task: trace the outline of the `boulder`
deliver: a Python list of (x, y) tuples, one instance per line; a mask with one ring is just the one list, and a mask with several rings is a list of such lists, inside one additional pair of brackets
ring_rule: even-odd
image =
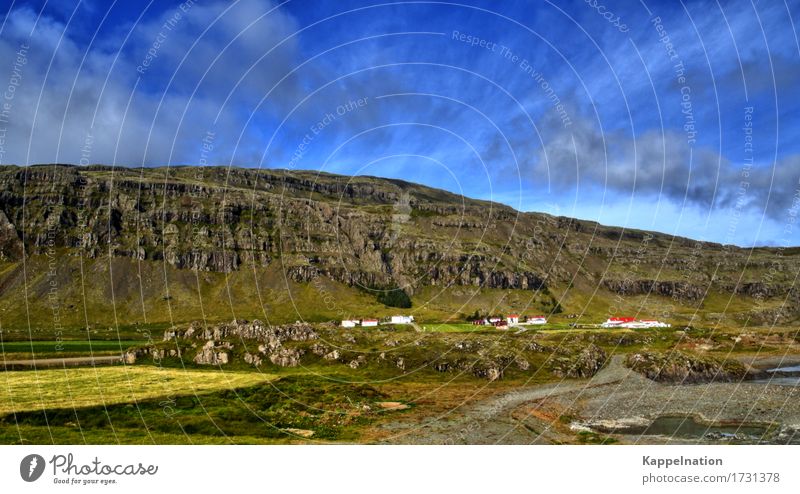
[(269, 355), (270, 361), (274, 364), (283, 367), (297, 367), (300, 363), (300, 359), (304, 353), (301, 349), (281, 348)]
[(590, 344), (574, 356), (558, 358), (554, 360), (552, 369), (554, 374), (561, 377), (574, 378), (586, 378), (594, 376), (605, 364), (607, 360), (607, 355), (602, 349), (594, 344)]
[(247, 353), (244, 354), (244, 361), (249, 364), (257, 367), (261, 365), (262, 361), (261, 357), (258, 355), (247, 352)]
[(228, 345), (217, 347), (214, 340), (208, 340), (196, 354), (193, 360), (197, 365), (221, 365), (229, 363), (229, 354), (225, 350), (231, 347)]
[(684, 384), (691, 383), (726, 382), (742, 380), (749, 375), (749, 369), (739, 361), (727, 359), (720, 359), (712, 357), (693, 355), (682, 352), (673, 351), (667, 353), (641, 352), (628, 355), (625, 361), (626, 366), (654, 381), (666, 383), (679, 383)]

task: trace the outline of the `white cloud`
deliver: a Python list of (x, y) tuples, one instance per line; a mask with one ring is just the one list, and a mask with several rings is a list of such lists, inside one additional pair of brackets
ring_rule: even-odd
[[(200, 140), (211, 126), (224, 98), (256, 59), (298, 28), (291, 19), (277, 10), (250, 25), (273, 6), (268, 2), (244, 1), (228, 11), (205, 34), (201, 35), (228, 6), (222, 2), (191, 7), (171, 30), (165, 30), (162, 25), (176, 10), (168, 10), (160, 17), (136, 26), (127, 44), (122, 45), (126, 31), (118, 30), (115, 38), (99, 41), (86, 53), (86, 42), (73, 39), (74, 27), (46, 15), (40, 18), (29, 8), (17, 8), (10, 13), (0, 40), (0, 60), (12, 60), (21, 44), (28, 44), (27, 62), (22, 69), (22, 82), (11, 101), (4, 163), (80, 162), (85, 155), (87, 135), (94, 136), (89, 162), (129, 164), (152, 163), (167, 164), (174, 143), (176, 151), (172, 159), (183, 162), (199, 154)], [(218, 126), (237, 136), (246, 111), (275, 83), (298, 63), (297, 42), (288, 41), (255, 66), (223, 110)], [(269, 109), (281, 109), (303, 93), (300, 81), (290, 78), (276, 92)], [(149, 70), (145, 72), (133, 94), (138, 73), (136, 69), (160, 32), (166, 34)], [(222, 48), (240, 33), (241, 37), (211, 65)], [(179, 72), (168, 90), (165, 84), (176, 68)], [(204, 76), (198, 91), (192, 97), (192, 90)], [(179, 69), (178, 64), (188, 52), (188, 56)]]

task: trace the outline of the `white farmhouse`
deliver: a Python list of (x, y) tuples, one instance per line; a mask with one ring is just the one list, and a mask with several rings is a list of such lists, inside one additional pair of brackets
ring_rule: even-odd
[(506, 317), (506, 322), (509, 324), (518, 324), (519, 322), (519, 315), (515, 314), (511, 314)]
[(635, 318), (631, 317), (610, 317), (605, 322), (601, 324), (601, 327), (607, 328), (620, 327), (627, 327), (635, 321)]
[(357, 326), (360, 322), (358, 320), (354, 320), (346, 319), (341, 321), (341, 327), (350, 328)]
[(671, 325), (657, 320), (640, 320), (639, 322), (643, 324), (645, 328), (646, 327), (655, 327), (666, 328), (671, 327)]
[(390, 321), (391, 324), (412, 324), (414, 321), (414, 317), (412, 316), (396, 315), (398, 316), (391, 316)]
[(651, 328), (658, 327), (664, 328), (671, 327), (670, 324), (654, 320), (638, 320), (632, 317), (612, 317), (600, 325), (601, 327), (608, 328), (620, 327), (624, 328), (635, 329)]
[(376, 319), (363, 319), (361, 322), (361, 326), (366, 327), (374, 327), (378, 326), (379, 321)]
[(546, 324), (547, 320), (545, 316), (529, 316), (526, 321), (527, 324), (538, 325)]

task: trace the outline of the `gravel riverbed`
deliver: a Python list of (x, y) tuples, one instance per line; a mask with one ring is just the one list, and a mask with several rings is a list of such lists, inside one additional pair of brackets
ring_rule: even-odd
[[(625, 367), (621, 355), (612, 358), (607, 366), (593, 378), (585, 381), (565, 381), (502, 393), (487, 399), (467, 404), (446, 414), (416, 422), (401, 421), (387, 423), (380, 426), (387, 435), (385, 442), (415, 444), (531, 444), (576, 441), (575, 427), (571, 433), (559, 417), (573, 417), (576, 422), (587, 424), (613, 424), (647, 423), (659, 417), (672, 415), (691, 416), (708, 423), (754, 423), (771, 425), (773, 429), (800, 441), (800, 420), (800, 387), (743, 382), (682, 385), (656, 383)], [(706, 439), (689, 440), (685, 438), (615, 434), (613, 438), (621, 442), (646, 444), (700, 442), (714, 442)], [(772, 360), (751, 362), (763, 369), (773, 364)], [(797, 361), (796, 356), (785, 361)]]

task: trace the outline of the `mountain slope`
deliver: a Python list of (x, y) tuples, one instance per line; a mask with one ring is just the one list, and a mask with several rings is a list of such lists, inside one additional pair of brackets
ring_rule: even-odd
[(347, 177), (315, 172), (211, 167), (181, 167), (134, 169), (102, 166), (37, 165), (0, 167), (0, 317), (4, 327), (26, 326), (29, 319), (34, 327), (104, 325), (181, 321), (199, 318), (259, 317), (277, 320), (320, 319), (392, 313), (375, 299), (382, 291), (400, 289), (411, 296), (416, 313), (433, 319), (458, 318), (476, 311), (522, 310), (579, 316), (581, 321), (594, 322), (623, 312), (687, 322), (762, 325), (792, 323), (800, 316), (800, 292), (793, 286), (800, 267), (800, 249), (742, 249), (536, 213), (521, 213), (504, 205), (475, 200), (404, 181), (369, 177)]

